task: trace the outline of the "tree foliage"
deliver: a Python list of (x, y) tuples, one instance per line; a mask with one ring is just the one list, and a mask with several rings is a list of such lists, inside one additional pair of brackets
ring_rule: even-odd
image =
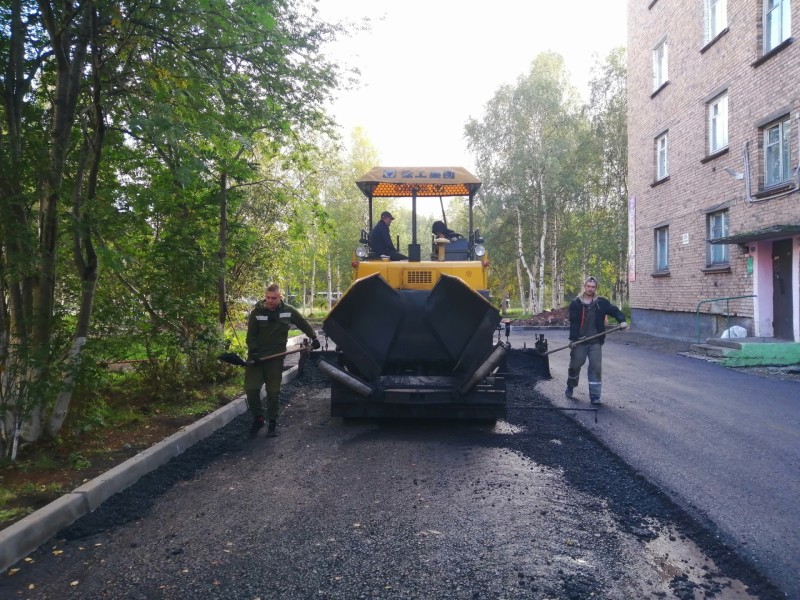
[(518, 78), (515, 85), (502, 86), (488, 102), (482, 119), (472, 119), (464, 128), (469, 147), (475, 153), (478, 173), (483, 182), (480, 205), (489, 238), (493, 240), (493, 283), (495, 295), (502, 298), (509, 292), (530, 313), (561, 306), (578, 288), (583, 277), (590, 272), (613, 284), (612, 293), (618, 298), (624, 296), (625, 211), (626, 190), (624, 180), (626, 167), (624, 51), (614, 51), (603, 65), (597, 66), (589, 104), (583, 104), (569, 81), (562, 58), (554, 53), (543, 53), (535, 58), (528, 73)]
[(202, 369), (218, 340), (229, 278), (235, 287), (245, 287), (245, 264), (256, 265), (277, 246), (263, 243), (275, 216), (286, 215), (293, 200), (294, 174), (309, 170), (309, 131), (322, 135), (330, 127), (323, 109), (341, 74), (325, 57), (321, 47), (342, 31), (317, 19), (311, 5), (283, 0), (171, 0), (75, 3), (62, 0), (10, 0), (0, 7), (0, 93), (2, 97), (0, 140), (0, 326), (2, 453), (14, 453), (20, 433), (29, 440), (38, 439), (47, 423), (50, 436), (56, 435), (67, 414), (74, 379), (80, 372), (84, 345), (115, 329), (147, 340), (147, 348), (173, 357), (182, 353), (191, 369)]

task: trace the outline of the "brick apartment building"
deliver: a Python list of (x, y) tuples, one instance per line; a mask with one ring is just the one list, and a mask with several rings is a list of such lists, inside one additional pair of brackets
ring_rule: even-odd
[(628, 0), (628, 89), (630, 300), (633, 321), (639, 330), (686, 339), (718, 337), (730, 324), (744, 326), (750, 336), (800, 340), (800, 41), (800, 0)]

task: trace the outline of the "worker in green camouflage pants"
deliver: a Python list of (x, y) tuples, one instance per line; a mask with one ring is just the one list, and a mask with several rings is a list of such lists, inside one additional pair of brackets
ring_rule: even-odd
[(265, 299), (257, 302), (249, 316), (247, 334), (248, 360), (245, 369), (245, 389), (248, 407), (254, 418), (250, 432), (253, 436), (265, 425), (265, 416), (260, 394), (261, 386), (265, 387), (267, 403), (266, 410), (266, 418), (268, 422), (268, 436), (277, 435), (276, 427), (279, 410), (279, 399), (283, 370), (283, 357), (262, 361), (257, 359), (285, 352), (290, 328), (295, 325), (312, 340), (312, 349), (321, 347), (315, 331), (305, 318), (293, 307), (282, 302), (279, 285), (271, 284), (266, 288)]

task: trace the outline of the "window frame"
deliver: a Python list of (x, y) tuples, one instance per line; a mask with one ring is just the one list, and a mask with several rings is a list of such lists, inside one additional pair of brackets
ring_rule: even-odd
[(653, 82), (653, 92), (658, 90), (669, 80), (668, 71), (668, 46), (667, 39), (663, 38), (652, 50)]
[(656, 177), (656, 181), (661, 181), (669, 177), (669, 149), (668, 130), (655, 138)]
[[(765, 189), (782, 185), (792, 180), (791, 155), (791, 116), (788, 115), (763, 127), (764, 185)], [(770, 175), (773, 171), (770, 164), (770, 158), (775, 154), (771, 151), (777, 147), (778, 178), (773, 180)], [(778, 129), (778, 138), (776, 142), (770, 142), (770, 133)]]
[(727, 0), (704, 0), (704, 16), (705, 20), (704, 27), (704, 43), (707, 44), (713, 40), (728, 27)]
[[(763, 36), (763, 53), (767, 54), (774, 50), (791, 37), (791, 0), (764, 0), (763, 5), (762, 26)], [(775, 21), (779, 21), (776, 26)], [(778, 19), (774, 19), (775, 15)]]
[(669, 271), (669, 225), (654, 228), (654, 272), (664, 272)]
[[(727, 90), (708, 102), (707, 107), (708, 149), (709, 156), (715, 154), (729, 147), (729, 95)], [(721, 131), (723, 139), (719, 139), (719, 131)], [(718, 110), (723, 106), (725, 110)]]
[[(711, 267), (728, 266), (730, 258), (729, 244), (710, 244), (711, 240), (727, 237), (729, 229), (729, 209), (716, 211), (706, 214), (706, 227), (708, 243), (707, 244), (707, 267)], [(721, 220), (718, 226), (717, 219)]]

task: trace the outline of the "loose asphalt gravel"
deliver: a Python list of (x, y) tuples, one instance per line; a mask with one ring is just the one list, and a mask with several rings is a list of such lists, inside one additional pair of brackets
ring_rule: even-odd
[(0, 598), (106, 598), (225, 598), (248, 599), (316, 598), (615, 599), (648, 598), (785, 598), (773, 585), (721, 543), (711, 523), (697, 522), (593, 438), (578, 422), (556, 409), (537, 391), (528, 356), (516, 349), (509, 354), (509, 415), (493, 426), (483, 423), (343, 421), (329, 417), (327, 381), (310, 362), (301, 378), (283, 387), (279, 437), (248, 439), (249, 417), (243, 415), (68, 527), (0, 579)]

